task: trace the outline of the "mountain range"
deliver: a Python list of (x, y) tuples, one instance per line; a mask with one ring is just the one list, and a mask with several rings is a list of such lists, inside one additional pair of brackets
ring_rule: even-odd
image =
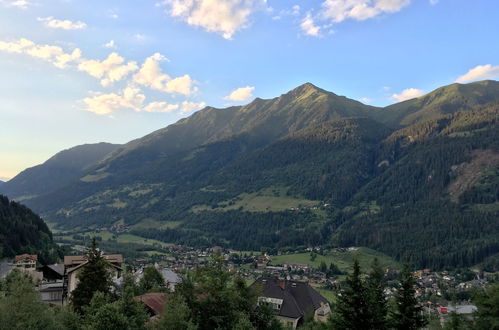
[(218, 109), (209, 106), (176, 123), (123, 145), (101, 144), (79, 146), (59, 153), (43, 164), (26, 170), (0, 187), (0, 192), (25, 203), (61, 228), (108, 227), (116, 223), (124, 223), (135, 234), (174, 243), (194, 245), (222, 245), (243, 250), (270, 249), (317, 245), (345, 246), (358, 245), (371, 247), (418, 266), (435, 268), (469, 266), (499, 255), (499, 101), (499, 82), (490, 80), (466, 84), (454, 84), (442, 87), (426, 95), (383, 108), (370, 106), (324, 90), (307, 83), (273, 99), (256, 99), (247, 105)]

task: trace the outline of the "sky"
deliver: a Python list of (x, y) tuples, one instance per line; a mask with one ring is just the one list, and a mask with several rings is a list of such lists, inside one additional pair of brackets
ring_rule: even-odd
[(256, 97), (274, 98), (306, 82), (370, 105), (383, 106), (425, 94), (443, 85), (499, 78), (499, 1), (489, 0), (162, 0), (0, 0), (0, 180), (8, 180), (26, 168), (42, 163), (57, 152), (80, 144), (101, 142), (124, 143), (175, 122), (206, 106), (223, 107), (248, 103)]

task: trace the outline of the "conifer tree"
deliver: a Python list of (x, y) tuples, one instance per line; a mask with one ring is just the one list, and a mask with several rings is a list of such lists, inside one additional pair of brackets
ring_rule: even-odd
[(385, 284), (384, 279), (384, 273), (376, 257), (373, 262), (371, 271), (369, 274), (369, 278), (366, 284), (367, 288), (368, 309), (371, 318), (369, 324), (369, 329), (374, 329), (379, 330), (387, 328), (387, 312), (388, 314), (387, 302), (384, 293)]
[(105, 294), (110, 292), (111, 284), (110, 274), (108, 269), (110, 266), (108, 262), (104, 259), (101, 253), (97, 248), (96, 241), (94, 237), (87, 252), (86, 257), (88, 262), (83, 266), (81, 271), (78, 275), (78, 284), (76, 288), (72, 293), (71, 302), (75, 311), (81, 313), (83, 307), (89, 305), (95, 292), (101, 292)]
[(142, 293), (152, 292), (153, 291), (157, 292), (166, 290), (165, 281), (161, 273), (157, 270), (155, 266), (151, 265), (145, 268), (143, 275), (139, 282), (139, 287)]
[(361, 278), (360, 267), (358, 261), (355, 259), (353, 266), (353, 270), (351, 274), (349, 274), (345, 282), (345, 287), (342, 289), (336, 305), (333, 308), (333, 313), (330, 321), (333, 328), (338, 329), (365, 330), (370, 318), (367, 302), (367, 290)]
[(419, 329), (423, 327), (428, 323), (422, 312), (422, 308), (416, 298), (414, 287), (416, 283), (414, 278), (408, 265), (405, 265), (401, 273), (400, 288), (395, 297), (395, 309), (391, 313), (391, 324), (394, 329), (407, 330)]

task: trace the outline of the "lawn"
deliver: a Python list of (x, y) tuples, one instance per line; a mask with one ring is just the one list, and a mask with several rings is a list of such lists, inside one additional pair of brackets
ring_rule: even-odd
[(314, 261), (311, 260), (310, 253), (301, 253), (289, 254), (278, 256), (272, 256), (272, 260), (271, 264), (274, 265), (282, 264), (286, 262), (290, 262), (308, 264), (314, 267), (318, 267), (323, 260), (329, 267), (329, 263), (333, 263), (343, 271), (350, 272), (351, 270), (354, 259), (358, 260), (362, 270), (365, 272), (369, 270), (371, 264), (375, 257), (377, 257), (382, 267), (396, 269), (401, 268), (398, 263), (388, 256), (370, 249), (362, 247), (355, 251), (337, 252), (329, 252), (324, 255), (317, 255)]
[(233, 210), (242, 208), (242, 210), (252, 212), (275, 212), (287, 210), (294, 208), (313, 207), (318, 205), (319, 201), (303, 199), (287, 195), (288, 188), (282, 187), (269, 187), (253, 193), (243, 193), (232, 199), (219, 203), (217, 209), (207, 205), (198, 205), (191, 208), (195, 212), (212, 210), (217, 211)]

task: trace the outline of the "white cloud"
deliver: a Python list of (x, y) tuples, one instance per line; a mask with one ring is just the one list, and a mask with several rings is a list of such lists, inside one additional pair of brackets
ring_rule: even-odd
[(133, 78), (136, 83), (146, 86), (150, 88), (168, 93), (176, 93), (186, 95), (190, 95), (196, 92), (198, 88), (194, 87), (195, 81), (188, 75), (181, 76), (173, 79), (168, 75), (162, 72), (159, 62), (167, 60), (164, 56), (159, 53), (155, 53), (155, 54), (147, 58), (142, 65), (139, 71)]
[(479, 65), (471, 69), (465, 74), (459, 77), (455, 82), (463, 83), (475, 80), (493, 79), (499, 77), (499, 66), (493, 66), (490, 64), (485, 65)]
[(61, 20), (50, 17), (43, 18), (39, 17), (38, 21), (44, 22), (45, 26), (56, 29), (73, 30), (83, 29), (87, 27), (86, 23), (79, 21), (74, 22), (69, 20)]
[(183, 101), (181, 104), (181, 113), (185, 114), (188, 113), (204, 108), (206, 105), (206, 103), (204, 102), (197, 102), (199, 103), (188, 101)]
[(116, 49), (117, 47), (114, 40), (110, 40), (110, 41), (104, 44), (103, 47), (105, 48)]
[(162, 90), (168, 93), (176, 93), (186, 95), (190, 95), (196, 92), (198, 90), (197, 89), (194, 85), (194, 81), (190, 76), (186, 74), (186, 75), (179, 77), (173, 79), (167, 82), (165, 88)]
[(373, 100), (367, 97), (364, 97), (360, 99), (361, 102), (367, 104), (371, 102)]
[(135, 61), (130, 61), (125, 64), (125, 59), (113, 51), (104, 61), (92, 60), (83, 59), (78, 66), (78, 70), (86, 72), (92, 76), (98, 78), (103, 86), (108, 86), (122, 79), (132, 72), (133, 72), (139, 69)]
[(409, 4), (411, 0), (327, 0), (322, 3), (322, 16), (327, 19), (331, 19), (334, 23), (339, 23), (347, 19), (352, 19), (360, 21), (372, 18), (384, 13), (392, 13), (400, 10)]
[(61, 47), (57, 46), (36, 44), (32, 41), (23, 38), (13, 42), (8, 42), (0, 41), (0, 51), (5, 51), (11, 53), (22, 53), (47, 61), (60, 68), (66, 68), (70, 63), (79, 61), (81, 57), (81, 50), (77, 48), (70, 53), (65, 53)]
[(28, 9), (31, 4), (30, 2), (25, 0), (7, 1), (2, 1), (0, 0), (0, 3), (5, 3), (3, 4), (7, 7), (14, 7), (25, 10)]
[(150, 112), (166, 112), (166, 113), (174, 111), (179, 109), (179, 105), (177, 104), (169, 104), (165, 102), (152, 102), (143, 108), (143, 111)]
[(105, 94), (96, 92), (94, 96), (85, 98), (83, 101), (87, 106), (87, 110), (96, 114), (101, 115), (110, 114), (110, 113), (124, 109), (131, 109), (137, 111), (141, 111), (143, 103), (145, 99), (145, 95), (141, 93), (140, 89), (132, 87), (126, 87), (120, 94), (113, 93)]
[(248, 99), (252, 97), (252, 92), (254, 91), (255, 87), (247, 86), (245, 87), (238, 88), (231, 92), (228, 96), (224, 97), (224, 99), (232, 101), (243, 101)]
[(431, 5), (435, 5), (440, 1), (438, 0), (429, 0), (429, 1)]
[(181, 18), (190, 25), (201, 27), (210, 32), (220, 33), (226, 39), (231, 39), (235, 32), (247, 27), (250, 15), (261, 6), (265, 4), (266, 0), (166, 0), (163, 2), (171, 7), (170, 12), (171, 16)]
[(315, 24), (314, 20), (309, 12), (307, 14), (302, 21), (300, 25), (301, 28), (303, 32), (307, 35), (318, 37), (320, 36), (320, 30), (321, 28)]
[(424, 94), (423, 90), (412, 88), (411, 88), (403, 90), (400, 94), (393, 94), (391, 97), (395, 100), (399, 101), (400, 102), (411, 99), (416, 98), (423, 95)]

